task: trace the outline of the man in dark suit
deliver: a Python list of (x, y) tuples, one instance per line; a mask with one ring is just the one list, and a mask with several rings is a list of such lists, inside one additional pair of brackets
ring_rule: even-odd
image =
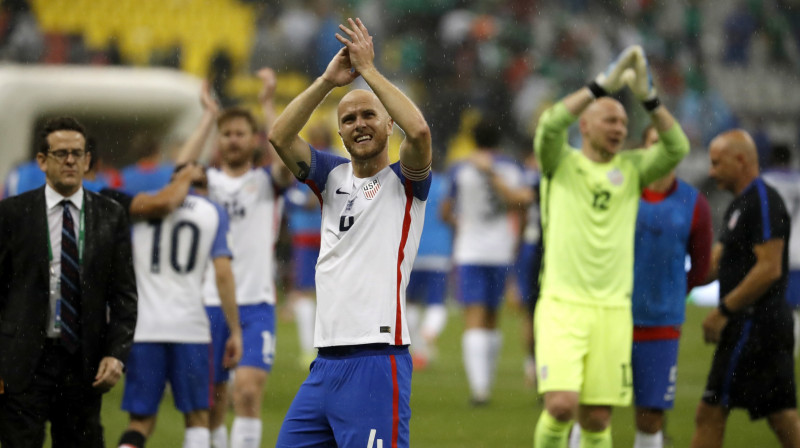
[(119, 379), (131, 345), (136, 319), (136, 288), (132, 262), (129, 224), (125, 212), (117, 202), (82, 189), (82, 178), (92, 155), (86, 151), (86, 134), (82, 126), (73, 118), (56, 118), (45, 124), (37, 160), (48, 181), (44, 187), (0, 202), (0, 444), (3, 448), (38, 447), (43, 446), (45, 422), (50, 420), (53, 447), (104, 447), (103, 432), (100, 422), (101, 394), (114, 386)]

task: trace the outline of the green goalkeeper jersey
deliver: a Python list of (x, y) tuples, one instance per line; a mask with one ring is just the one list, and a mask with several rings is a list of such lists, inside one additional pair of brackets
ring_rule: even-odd
[(535, 141), (535, 152), (542, 173), (541, 190), (541, 212), (544, 235), (544, 269), (541, 284), (541, 295), (574, 302), (613, 307), (630, 305), (633, 282), (634, 236), (640, 193), (645, 186), (670, 172), (689, 151), (689, 141), (677, 123), (667, 131), (660, 134), (660, 141), (648, 150), (639, 149), (620, 152), (608, 163), (593, 162), (567, 143), (567, 129), (577, 119), (566, 108), (562, 101), (543, 113), (538, 125)]

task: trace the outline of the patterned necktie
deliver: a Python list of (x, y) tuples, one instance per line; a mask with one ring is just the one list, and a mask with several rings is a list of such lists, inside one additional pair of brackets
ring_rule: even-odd
[(61, 202), (63, 209), (61, 259), (61, 291), (61, 304), (60, 308), (61, 326), (61, 340), (63, 345), (70, 353), (74, 353), (80, 347), (80, 299), (81, 291), (80, 284), (79, 253), (74, 222), (68, 206), (69, 201), (65, 200)]

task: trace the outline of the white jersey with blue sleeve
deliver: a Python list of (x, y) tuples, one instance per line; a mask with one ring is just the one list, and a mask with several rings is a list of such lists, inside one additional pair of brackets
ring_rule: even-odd
[[(272, 305), (276, 303), (275, 286), (275, 273), (276, 265), (274, 252), (283, 206), (282, 191), (274, 182), (267, 168), (256, 168), (241, 176), (232, 177), (217, 169), (208, 169), (207, 174), (208, 178), (209, 198), (225, 208), (230, 218), (230, 247), (234, 256), (232, 265), (236, 286), (236, 297), (238, 305), (249, 305), (265, 303)], [(216, 285), (213, 265), (207, 271), (203, 293), (206, 305), (215, 306), (221, 305)]]
[(317, 306), (314, 345), (320, 347), (382, 343), (397, 345), (411, 344), (405, 316), (405, 293), (423, 227), (426, 201), (431, 181), (430, 174), (425, 180), (416, 182), (406, 179), (398, 162), (386, 167), (374, 176), (362, 179), (354, 176), (352, 165), (348, 159), (312, 149), (310, 176), (305, 181), (317, 195), (322, 205), (321, 245), (316, 271)]
[[(457, 265), (480, 265), (499, 266), (512, 264), (515, 257), (519, 231), (508, 210), (500, 201), (494, 192), (486, 175), (469, 162), (463, 162), (454, 166), (450, 172), (450, 196), (454, 201), (458, 224), (454, 242), (453, 257)], [(493, 169), (507, 184), (515, 188), (523, 186), (523, 173), (519, 164), (507, 157), (494, 156)]]
[(133, 225), (133, 258), (138, 294), (138, 315), (134, 338), (134, 342), (158, 342), (207, 343), (211, 341), (209, 323), (203, 304), (202, 288), (204, 271), (214, 258), (232, 256), (227, 243), (228, 217), (224, 209), (205, 198), (190, 194), (177, 209), (161, 220), (143, 221)]

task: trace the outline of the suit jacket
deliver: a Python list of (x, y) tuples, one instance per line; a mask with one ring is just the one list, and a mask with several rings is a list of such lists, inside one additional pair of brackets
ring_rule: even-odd
[[(28, 386), (43, 350), (48, 322), (49, 290), (48, 227), (44, 186), (26, 193), (0, 201), (0, 375), (9, 390), (22, 391)], [(85, 244), (81, 268), (81, 354), (85, 379), (91, 384), (103, 357), (112, 356), (125, 362), (132, 344), (137, 312), (136, 284), (133, 270), (129, 222), (126, 213), (118, 203), (84, 189)]]

